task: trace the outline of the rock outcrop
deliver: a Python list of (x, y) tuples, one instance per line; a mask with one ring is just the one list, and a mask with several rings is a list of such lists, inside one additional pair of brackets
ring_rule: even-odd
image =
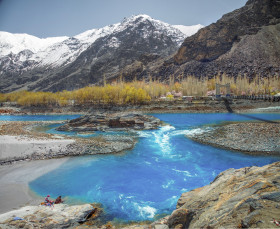
[(274, 218), (278, 220), (280, 213), (280, 162), (261, 167), (249, 167), (238, 169), (229, 169), (219, 174), (212, 183), (204, 187), (193, 190), (182, 194), (177, 204), (177, 209), (171, 215), (151, 224), (155, 229), (157, 225), (164, 225), (164, 228), (275, 228)]
[(155, 129), (159, 126), (161, 122), (159, 119), (152, 116), (134, 113), (117, 113), (113, 114), (109, 113), (98, 113), (96, 114), (92, 114), (83, 116), (76, 119), (71, 120), (66, 124), (57, 128), (57, 130), (62, 131), (107, 131), (130, 130), (144, 130)]
[(75, 228), (85, 222), (89, 218), (93, 219), (99, 216), (100, 210), (96, 208), (89, 204), (82, 205), (70, 206), (63, 204), (58, 204), (53, 207), (45, 206), (29, 206), (13, 211), (0, 215), (0, 227), (3, 228)]
[(244, 7), (241, 8), (225, 15), (218, 21), (200, 30), (197, 34), (185, 39), (177, 54), (174, 57), (176, 63), (184, 63), (193, 60), (203, 62), (208, 62), (218, 58), (232, 49), (234, 43), (240, 42), (243, 36), (248, 36), (257, 34), (262, 28), (264, 26), (275, 25), (280, 23), (280, 3), (276, 0), (249, 0)]

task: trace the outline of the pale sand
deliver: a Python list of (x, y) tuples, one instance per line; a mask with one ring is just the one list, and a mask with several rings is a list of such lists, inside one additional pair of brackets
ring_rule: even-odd
[(33, 139), (25, 137), (16, 136), (0, 135), (0, 159), (10, 158), (15, 157), (21, 157), (29, 155), (36, 152), (37, 153), (45, 153), (52, 152), (54, 153), (65, 150), (67, 145), (68, 145), (75, 142), (75, 140), (67, 139), (47, 139), (43, 140), (39, 139)]
[(69, 159), (67, 158), (63, 158), (59, 159), (52, 159), (48, 160), (36, 161), (22, 162), (11, 165), (0, 166), (0, 214), (16, 209), (23, 206), (30, 205), (37, 205), (45, 200), (41, 197), (37, 196), (33, 193), (32, 193), (28, 187), (28, 183), (42, 175), (51, 171), (57, 168)]
[[(68, 159), (66, 157), (61, 159), (57, 159), (38, 161), (23, 162), (11, 165), (0, 166), (0, 213), (2, 213), (16, 209), (25, 205), (36, 205), (43, 201), (43, 198), (37, 196), (29, 190), (28, 183), (42, 175), (51, 171), (58, 167)], [(0, 135), (0, 159), (6, 159), (27, 156), (36, 153), (41, 154), (61, 152), (65, 150), (67, 145), (75, 142), (75, 140), (67, 139), (35, 139), (19, 136)]]

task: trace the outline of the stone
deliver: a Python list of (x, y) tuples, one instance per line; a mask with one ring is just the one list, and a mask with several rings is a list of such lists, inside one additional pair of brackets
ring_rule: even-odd
[[(58, 204), (53, 207), (43, 206), (31, 206), (25, 207), (0, 215), (0, 228), (8, 228), (12, 225), (16, 226), (16, 228), (73, 228), (79, 225), (87, 220), (90, 213), (96, 210), (92, 205), (88, 204), (71, 206), (64, 204)], [(24, 220), (13, 221), (14, 214)]]
[(188, 228), (189, 225), (193, 217), (194, 213), (193, 211), (181, 208), (174, 211), (173, 212), (169, 218), (167, 222), (168, 226), (171, 228), (175, 228), (177, 225), (177, 228), (181, 226), (178, 225), (182, 225), (182, 228)]
[(266, 193), (261, 195), (261, 198), (264, 199), (271, 200), (275, 202), (280, 202), (280, 192), (273, 192), (271, 193)]
[(154, 229), (169, 229), (169, 227), (167, 225), (163, 224), (158, 224), (154, 226)]

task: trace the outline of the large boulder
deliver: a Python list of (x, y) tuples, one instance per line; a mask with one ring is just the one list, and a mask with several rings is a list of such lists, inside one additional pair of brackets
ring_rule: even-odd
[(93, 216), (96, 217), (97, 209), (92, 206), (93, 205), (87, 204), (81, 205), (71, 206), (64, 204), (58, 204), (53, 207), (45, 206), (29, 206), (25, 207), (0, 215), (0, 228), (74, 228), (85, 222), (88, 218)]

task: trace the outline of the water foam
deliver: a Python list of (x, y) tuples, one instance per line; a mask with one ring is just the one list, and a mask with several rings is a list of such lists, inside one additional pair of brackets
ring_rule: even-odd
[(155, 140), (154, 142), (159, 146), (160, 150), (163, 154), (171, 154), (172, 150), (172, 144), (170, 142), (170, 131), (175, 130), (175, 127), (171, 126), (168, 125), (161, 128), (157, 131), (153, 132), (153, 133)]
[(147, 138), (154, 136), (152, 134), (152, 133), (145, 131), (140, 131), (136, 134), (138, 134), (138, 137)]
[(258, 110), (263, 111), (276, 110), (280, 110), (280, 106), (277, 106), (273, 107), (259, 108), (255, 109), (257, 112)]
[(160, 185), (163, 187), (161, 188), (167, 189), (171, 186), (170, 185), (174, 184), (176, 182), (173, 180), (169, 180), (166, 184)]
[(144, 218), (146, 218), (146, 217), (150, 219), (154, 218), (155, 215), (157, 211), (156, 209), (152, 207), (147, 205), (148, 206), (142, 206), (144, 207), (138, 206), (138, 210), (140, 211), (140, 215)]
[(192, 136), (200, 134), (207, 132), (211, 130), (213, 130), (213, 128), (208, 127), (206, 128), (198, 128), (189, 130), (185, 130), (181, 131), (182, 133), (180, 134), (183, 134), (187, 136)]
[(186, 170), (186, 171), (179, 170), (175, 169), (171, 169), (174, 171), (178, 173), (182, 173), (186, 175), (184, 176), (193, 177), (193, 175), (191, 175), (189, 171)]

